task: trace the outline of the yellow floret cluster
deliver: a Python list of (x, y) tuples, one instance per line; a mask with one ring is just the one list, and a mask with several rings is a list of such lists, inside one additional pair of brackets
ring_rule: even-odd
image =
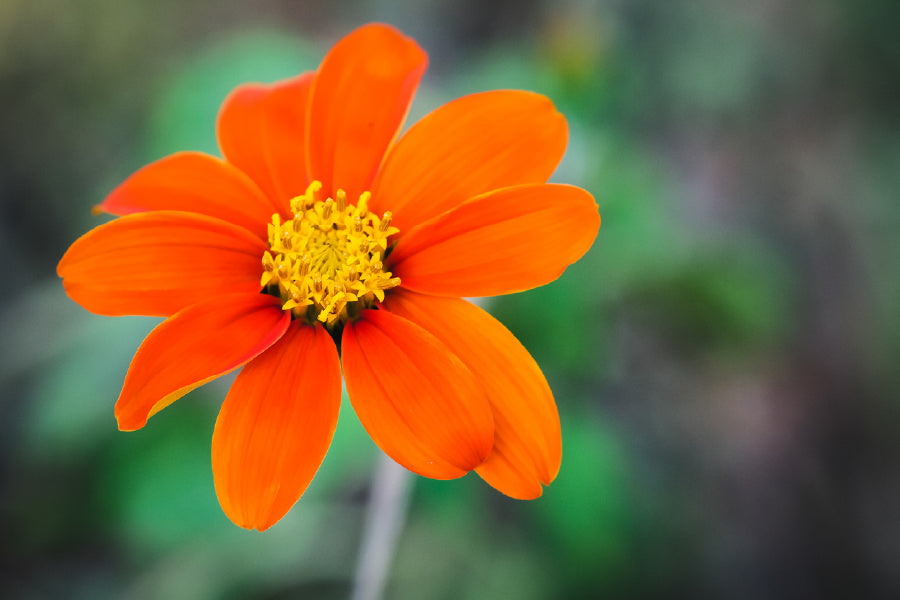
[(317, 321), (332, 329), (364, 310), (384, 300), (384, 291), (400, 284), (400, 279), (385, 271), (383, 263), (388, 246), (388, 238), (399, 231), (390, 225), (391, 217), (389, 212), (380, 217), (368, 211), (369, 192), (362, 193), (355, 205), (347, 202), (346, 194), (341, 190), (323, 201), (316, 199), (322, 183), (314, 180), (303, 195), (291, 199), (292, 219), (282, 223), (279, 214), (274, 214), (268, 228), (269, 249), (262, 258), (263, 271), (261, 285), (267, 290), (283, 299), (283, 310), (291, 310), (295, 318), (302, 318), (311, 323)]

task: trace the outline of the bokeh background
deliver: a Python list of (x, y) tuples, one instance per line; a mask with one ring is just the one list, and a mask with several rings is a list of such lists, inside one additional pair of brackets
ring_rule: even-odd
[(387, 597), (403, 599), (708, 598), (900, 598), (900, 197), (900, 4), (892, 0), (735, 0), (403, 1), (1, 0), (0, 25), (0, 596), (11, 598), (344, 598), (350, 588), (377, 451), (345, 403), (333, 448), (308, 492), (285, 519), (264, 535), (234, 528), (217, 506), (209, 464), (210, 437), (228, 381), (199, 388), (134, 433), (118, 433), (112, 411), (130, 357), (154, 319), (94, 317), (67, 299), (55, 274), (56, 261), (75, 238), (103, 220), (89, 209), (135, 168), (179, 149), (215, 151), (215, 111), (229, 89), (244, 81), (272, 81), (315, 67), (331, 43), (357, 25), (372, 20), (389, 21), (417, 39), (432, 59), (409, 122), (457, 95), (494, 88), (525, 88), (548, 94), (570, 121), (571, 146), (554, 179), (584, 186), (596, 196), (604, 222), (592, 251), (554, 284), (489, 304), (538, 359), (555, 391), (564, 431), (564, 461), (558, 480), (534, 503), (510, 501), (472, 476), (450, 483), (415, 478), (408, 518), (391, 569)]

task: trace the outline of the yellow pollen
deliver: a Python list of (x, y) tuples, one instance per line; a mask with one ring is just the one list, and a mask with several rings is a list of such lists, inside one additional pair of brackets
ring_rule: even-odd
[(361, 194), (356, 205), (349, 203), (344, 190), (337, 190), (335, 197), (320, 201), (315, 197), (322, 187), (320, 182), (313, 181), (304, 194), (290, 200), (293, 219), (283, 224), (277, 212), (268, 226), (269, 250), (263, 254), (261, 284), (268, 292), (281, 298), (283, 310), (291, 310), (295, 318), (302, 318), (311, 323), (319, 321), (331, 330), (360, 312), (384, 300), (384, 291), (400, 285), (400, 279), (384, 270), (383, 263), (388, 246), (388, 238), (399, 230), (390, 226), (391, 215), (388, 211), (381, 218), (368, 211), (369, 191)]

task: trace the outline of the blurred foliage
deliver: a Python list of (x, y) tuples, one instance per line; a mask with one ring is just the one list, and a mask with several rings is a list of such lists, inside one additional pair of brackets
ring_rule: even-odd
[(558, 478), (537, 501), (522, 503), (501, 496), (472, 475), (452, 483), (418, 479), (388, 588), (390, 598), (889, 597), (900, 596), (897, 431), (900, 385), (894, 364), (900, 345), (898, 74), (897, 2), (604, 2), (315, 2), (89, 1), (9, 0), (0, 4), (0, 123), (5, 133), (0, 159), (2, 288), (0, 440), (0, 586), (10, 598), (343, 598), (349, 591), (376, 450), (345, 400), (332, 449), (307, 493), (283, 521), (262, 536), (237, 529), (218, 508), (209, 465), (209, 440), (229, 379), (195, 390), (135, 433), (118, 433), (111, 411), (131, 355), (154, 320), (94, 318), (67, 300), (52, 271), (73, 238), (97, 223), (88, 209), (134, 168), (179, 149), (216, 152), (215, 115), (227, 91), (244, 81), (274, 81), (315, 67), (330, 42), (362, 21), (376, 19), (398, 24), (428, 49), (432, 63), (409, 120), (454, 97), (487, 88), (525, 88), (548, 94), (569, 120), (571, 145), (553, 180), (585, 186), (595, 195), (604, 222), (593, 249), (553, 284), (487, 304), (536, 357), (557, 395), (564, 435), (564, 461)]
[(218, 154), (215, 132), (217, 112), (224, 98), (235, 87), (246, 82), (270, 82), (284, 79), (315, 68), (325, 53), (304, 42), (302, 37), (265, 30), (255, 31), (242, 31), (210, 44), (180, 66), (161, 95), (151, 115), (147, 156), (154, 159), (188, 148), (213, 154)]

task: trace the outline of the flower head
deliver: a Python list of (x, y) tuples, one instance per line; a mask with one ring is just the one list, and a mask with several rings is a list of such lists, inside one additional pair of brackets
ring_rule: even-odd
[(242, 84), (224, 100), (216, 129), (223, 159), (195, 152), (176, 153), (142, 168), (113, 190), (97, 209), (119, 217), (76, 239), (57, 266), (68, 295), (87, 310), (104, 315), (153, 315), (167, 318), (146, 337), (131, 362), (115, 411), (120, 430), (142, 428), (149, 417), (201, 384), (243, 366), (222, 404), (213, 436), (212, 462), (217, 495), (226, 514), (239, 526), (264, 530), (281, 518), (305, 491), (330, 445), (340, 406), (342, 373), (353, 408), (375, 443), (398, 463), (423, 476), (449, 480), (475, 470), (489, 485), (514, 498), (534, 498), (555, 478), (562, 458), (559, 419), (549, 386), (532, 357), (504, 326), (465, 298), (513, 293), (549, 283), (590, 248), (601, 222), (592, 196), (580, 188), (545, 183), (562, 157), (567, 141), (567, 123), (546, 97), (523, 91), (495, 91), (466, 96), (438, 108), (396, 138), (428, 60), (420, 46), (391, 27), (373, 23), (351, 32), (330, 50), (317, 71), (270, 85)]

